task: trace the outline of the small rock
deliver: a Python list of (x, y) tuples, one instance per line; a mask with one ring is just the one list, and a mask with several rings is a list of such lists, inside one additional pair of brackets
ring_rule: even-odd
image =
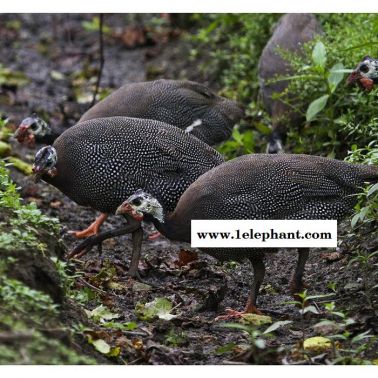
[(317, 352), (315, 353), (324, 352), (331, 349), (332, 345), (331, 340), (325, 337), (319, 336), (315, 336), (317, 337), (312, 337), (305, 340), (303, 346), (304, 350), (311, 352)]
[(242, 315), (242, 322), (258, 326), (266, 324), (271, 324), (272, 322), (272, 318), (269, 316), (255, 314), (251, 314), (247, 313)]

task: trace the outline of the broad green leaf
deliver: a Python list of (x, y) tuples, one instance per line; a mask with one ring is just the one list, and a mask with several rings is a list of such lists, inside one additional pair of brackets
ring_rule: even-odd
[(311, 305), (306, 307), (302, 310), (301, 309), (302, 314), (305, 314), (310, 312), (315, 314), (319, 314), (319, 313), (315, 306)]
[(278, 321), (274, 323), (263, 332), (265, 334), (272, 332), (280, 328), (281, 327), (291, 323), (293, 322), (291, 321), (285, 320), (287, 321)]
[(329, 293), (327, 294), (323, 294), (307, 296), (306, 298), (307, 302), (309, 300), (318, 299), (334, 296), (334, 293)]
[(233, 342), (229, 343), (228, 343), (223, 346), (219, 347), (215, 350), (215, 352), (217, 355), (221, 355), (231, 351), (233, 351), (237, 344)]
[(132, 290), (137, 292), (142, 291), (147, 291), (151, 290), (152, 287), (149, 285), (144, 283), (138, 282), (137, 281), (133, 283)]
[(110, 351), (107, 354), (108, 357), (115, 357), (119, 356), (121, 351), (120, 347), (112, 347)]
[(111, 348), (109, 344), (102, 339), (98, 339), (92, 342), (92, 343), (96, 350), (103, 354), (108, 354), (111, 350)]
[(238, 323), (220, 323), (219, 326), (222, 327), (226, 328), (242, 330), (243, 331), (248, 332), (252, 329), (250, 328), (252, 327)]
[(323, 110), (326, 104), (329, 97), (329, 95), (324, 95), (319, 98), (313, 101), (309, 106), (307, 110), (306, 117), (307, 122), (311, 122), (316, 116), (317, 114)]
[(87, 310), (85, 310), (86, 313), (88, 317), (94, 319), (95, 321), (102, 322), (106, 320), (111, 320), (119, 317), (121, 315), (113, 313), (106, 307), (102, 305), (101, 305), (91, 311)]
[(321, 41), (318, 41), (315, 45), (312, 54), (312, 59), (315, 65), (323, 68), (325, 67), (326, 59), (327, 61), (326, 53), (326, 49), (324, 45)]
[(166, 320), (170, 320), (177, 317), (177, 315), (169, 314), (172, 310), (172, 303), (168, 299), (164, 298), (155, 298), (153, 301), (145, 304), (137, 303), (135, 310), (138, 317), (143, 320), (151, 320), (157, 317)]
[(374, 193), (378, 191), (378, 183), (374, 185), (368, 190), (367, 195), (368, 197)]
[(137, 323), (133, 322), (128, 322), (122, 323), (116, 322), (110, 321), (112, 322), (106, 322), (101, 325), (104, 326), (104, 327), (118, 330), (133, 330), (137, 328), (138, 327)]
[(355, 214), (352, 218), (351, 223), (351, 227), (354, 228), (358, 222), (360, 218), (360, 214), (359, 213)]
[(328, 83), (331, 93), (333, 93), (339, 84), (343, 79), (344, 75), (345, 74), (341, 71), (344, 67), (342, 63), (336, 63), (332, 68), (329, 73), (328, 79)]
[(351, 342), (352, 344), (363, 340), (368, 338), (372, 338), (373, 337), (372, 335), (368, 335), (370, 332), (370, 330), (368, 330), (352, 338)]

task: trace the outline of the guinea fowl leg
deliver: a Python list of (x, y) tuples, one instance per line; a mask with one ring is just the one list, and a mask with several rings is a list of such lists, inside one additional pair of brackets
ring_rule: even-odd
[(74, 236), (79, 239), (84, 238), (98, 234), (99, 230), (101, 226), (108, 217), (108, 214), (104, 213), (102, 213), (88, 228), (82, 231), (67, 231)]
[(303, 277), (305, 266), (306, 263), (309, 255), (309, 248), (302, 248), (298, 249), (298, 259), (296, 267), (291, 283), (290, 287), (292, 295), (293, 295), (296, 300), (300, 300), (300, 299), (297, 294), (302, 292), (307, 286), (303, 281)]
[(249, 313), (261, 315), (262, 313), (258, 310), (256, 306), (256, 302), (260, 287), (263, 281), (265, 274), (265, 266), (262, 255), (251, 260), (254, 272), (253, 282), (245, 309), (244, 311), (237, 311), (227, 308), (226, 311), (226, 315), (219, 316), (214, 320), (229, 320), (239, 318), (243, 315)]
[(141, 249), (143, 238), (143, 230), (140, 226), (139, 228), (135, 230), (132, 234), (132, 241), (133, 247), (129, 270), (129, 276), (136, 279), (141, 280), (140, 275), (139, 277), (138, 267), (141, 253)]

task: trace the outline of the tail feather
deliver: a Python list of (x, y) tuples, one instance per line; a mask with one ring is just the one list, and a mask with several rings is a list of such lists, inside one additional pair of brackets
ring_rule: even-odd
[(359, 166), (360, 170), (359, 169), (361, 179), (369, 182), (374, 183), (378, 182), (378, 166), (374, 165), (361, 165)]

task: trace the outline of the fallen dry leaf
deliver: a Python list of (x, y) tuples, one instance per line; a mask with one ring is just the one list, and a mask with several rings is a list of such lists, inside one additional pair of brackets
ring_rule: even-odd
[(199, 253), (188, 250), (180, 250), (179, 254), (178, 255), (178, 260), (175, 261), (175, 264), (180, 267), (182, 267), (190, 263), (191, 262), (196, 261), (198, 258), (198, 254)]
[(328, 262), (334, 262), (342, 259), (343, 258), (343, 254), (340, 252), (335, 251), (337, 252), (326, 253), (322, 253), (321, 256), (322, 259), (327, 261)]

